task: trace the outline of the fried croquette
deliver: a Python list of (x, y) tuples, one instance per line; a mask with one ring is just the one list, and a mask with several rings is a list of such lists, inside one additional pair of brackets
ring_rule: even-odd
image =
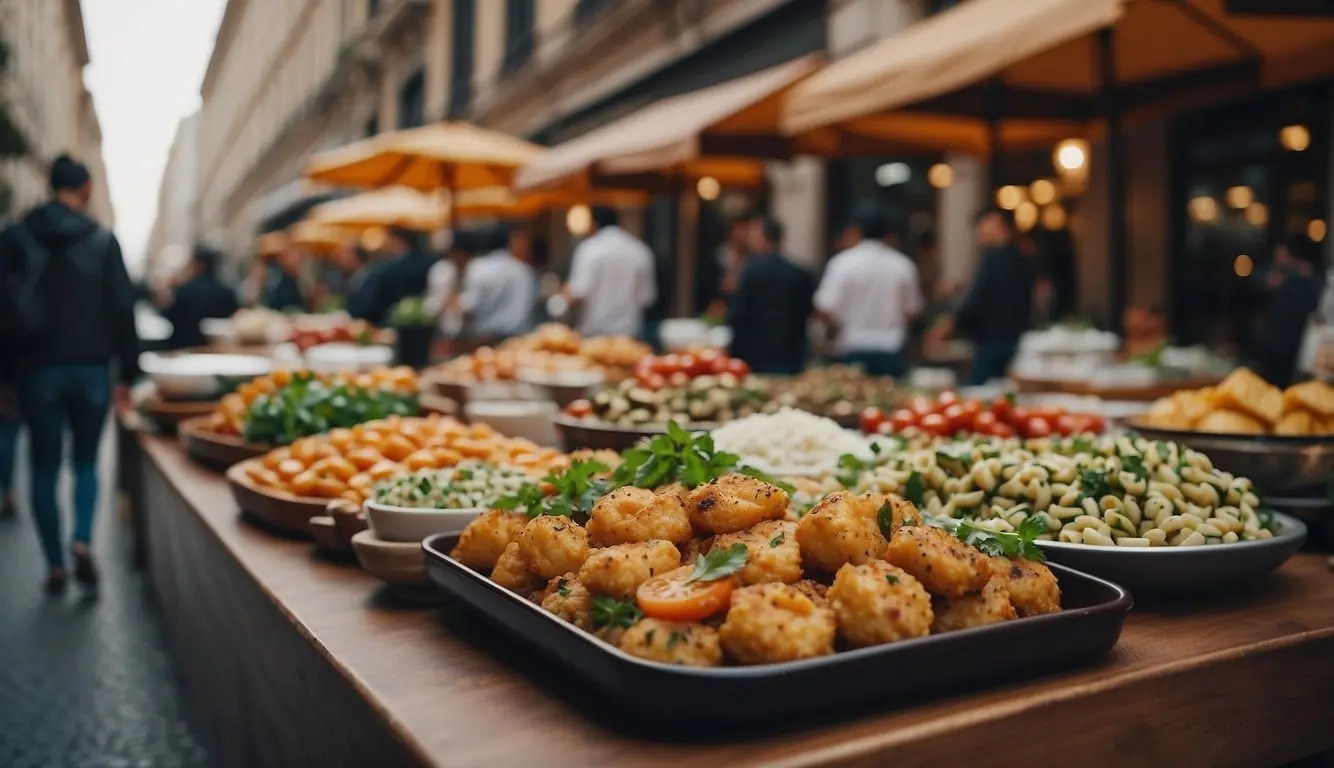
[(998, 556), (989, 558), (990, 574), (1001, 580), (1008, 592), (1010, 601), (1019, 617), (1024, 617), (1057, 612), (1061, 611), (1061, 591), (1055, 574), (1043, 563), (1021, 559), (1011, 559)]
[(885, 553), (884, 559), (913, 575), (931, 594), (946, 597), (958, 597), (980, 591), (991, 577), (987, 557), (949, 532), (932, 526), (904, 526), (894, 534)]
[(698, 535), (733, 533), (747, 529), (764, 520), (784, 518), (788, 502), (788, 494), (776, 486), (742, 474), (729, 474), (696, 488), (690, 492), (687, 505), (690, 519)]
[(1017, 615), (1011, 601), (1009, 592), (1002, 578), (992, 577), (981, 592), (956, 598), (933, 598), (934, 620), (930, 629), (934, 634), (983, 626), (1015, 619)]
[(598, 544), (604, 546), (661, 539), (680, 544), (690, 541), (693, 535), (690, 520), (682, 496), (674, 489), (661, 489), (657, 491), (627, 486), (613, 491), (596, 502), (586, 527), (592, 540)]
[(802, 559), (808, 565), (832, 574), (845, 564), (863, 564), (883, 555), (887, 542), (879, 526), (878, 514), (881, 507), (890, 502), (889, 496), (878, 494), (856, 495), (845, 490), (826, 497), (801, 519), (797, 526), (795, 534), (800, 547)]
[(671, 664), (705, 667), (720, 666), (724, 660), (718, 630), (698, 623), (665, 621), (653, 618), (644, 618), (621, 634), (618, 645), (621, 650), (644, 659)]
[(579, 579), (593, 594), (609, 596), (621, 599), (633, 599), (638, 586), (653, 576), (670, 571), (680, 566), (679, 550), (670, 542), (658, 540), (649, 542), (622, 544), (592, 551), (579, 570)]
[(815, 601), (817, 605), (828, 605), (827, 593), (828, 587), (822, 583), (809, 579), (803, 579), (791, 585)]
[(748, 555), (745, 566), (733, 576), (740, 586), (771, 582), (794, 583), (802, 578), (801, 552), (795, 536), (797, 524), (786, 520), (770, 520), (758, 524), (744, 531), (718, 536), (714, 541), (714, 546), (726, 549), (739, 542), (746, 546)]
[(821, 605), (791, 584), (769, 583), (740, 588), (733, 593), (730, 607), (720, 631), (723, 647), (730, 658), (739, 664), (760, 664), (782, 662), (833, 654), (836, 625), (833, 609)]
[(565, 516), (542, 515), (530, 520), (517, 539), (520, 554), (530, 571), (537, 575), (544, 583), (566, 573), (577, 572), (589, 554), (588, 532)]
[(902, 569), (880, 559), (860, 565), (847, 564), (840, 568), (827, 594), (836, 618), (839, 631), (850, 647), (863, 647), (884, 644), (927, 635), (931, 629), (933, 614), (930, 596), (918, 580)]
[(491, 573), (490, 579), (497, 584), (522, 596), (527, 597), (542, 585), (542, 580), (535, 574), (528, 570), (527, 564), (519, 553), (519, 546), (517, 542), (511, 542), (506, 548), (497, 562)]
[(590, 592), (577, 578), (573, 572), (551, 579), (545, 589), (536, 595), (536, 600), (542, 608), (562, 619), (586, 631), (592, 631), (591, 609), (592, 599)]
[(501, 510), (490, 510), (468, 524), (450, 553), (450, 557), (469, 567), (479, 571), (489, 571), (494, 568), (509, 543), (516, 541), (528, 521), (525, 515)]

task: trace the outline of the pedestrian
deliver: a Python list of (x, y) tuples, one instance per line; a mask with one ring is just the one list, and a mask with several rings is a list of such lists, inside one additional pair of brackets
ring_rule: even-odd
[(777, 219), (765, 217), (752, 229), (749, 247), (752, 255), (741, 270), (728, 307), (728, 325), (734, 330), (729, 354), (745, 361), (756, 374), (795, 375), (803, 369), (806, 357), (807, 322), (814, 308), (815, 281), (811, 274), (785, 257), (782, 252), (783, 226)]
[(237, 294), (217, 277), (217, 270), (221, 254), (204, 246), (197, 246), (193, 251), (186, 279), (173, 293), (170, 302), (160, 314), (172, 323), (173, 329), (168, 348), (177, 349), (202, 346), (206, 341), (201, 329), (201, 321), (205, 319), (229, 317), (238, 310)]
[(530, 238), (525, 230), (500, 223), (490, 230), (486, 239), (485, 255), (473, 259), (464, 273), (459, 304), (466, 318), (467, 335), (474, 344), (494, 344), (529, 330), (538, 292), (537, 277), (529, 261), (531, 257)]
[(1258, 334), (1257, 355), (1264, 375), (1272, 383), (1281, 387), (1291, 384), (1298, 367), (1298, 355), (1311, 318), (1319, 308), (1323, 287), (1315, 269), (1318, 258), (1315, 247), (1306, 236), (1296, 236), (1276, 247), (1266, 283), (1270, 296)]
[(268, 267), (264, 289), (264, 304), (270, 309), (278, 311), (286, 311), (290, 310), (303, 311), (306, 306), (299, 279), (301, 262), (301, 250), (288, 243)]
[(364, 319), (376, 325), (384, 325), (388, 320), (391, 311), (398, 302), (411, 297), (422, 297), (426, 295), (430, 270), (437, 262), (437, 258), (423, 242), (422, 234), (410, 229), (395, 227), (388, 231), (385, 256), (366, 270), (364, 278), (348, 301), (348, 313), (355, 318)]
[(482, 236), (471, 230), (455, 230), (452, 235), (447, 254), (433, 265), (428, 274), (428, 286), (426, 296), (426, 310), (437, 318), (437, 326), (441, 337), (447, 340), (456, 339), (462, 331), (463, 319), (459, 308), (460, 274), (465, 273), (469, 262), (477, 256), (484, 242)]
[[(67, 582), (57, 491), (66, 428), (71, 432), (74, 476), (74, 525), (70, 549), (74, 562), (74, 576), (83, 586), (94, 587), (99, 577), (90, 546), (99, 491), (97, 465), (100, 438), (112, 401), (121, 409), (129, 404), (129, 386), (137, 376), (138, 343), (134, 317), (134, 293), (116, 237), (84, 213), (91, 194), (91, 175), (85, 166), (64, 155), (52, 162), (49, 178), (54, 199), (34, 209), (0, 236), (0, 270), (7, 275), (22, 274), (31, 281), (34, 311), (22, 331), (30, 335), (21, 358), (13, 360), (21, 411), (30, 436), (31, 503), (49, 571), (45, 586), (50, 593), (62, 592)], [(111, 366), (114, 361), (118, 383), (113, 390)]]
[(593, 232), (574, 249), (569, 279), (564, 291), (566, 299), (580, 310), (578, 329), (584, 337), (619, 335), (638, 337), (642, 329), (644, 312), (655, 300), (657, 293), (653, 252), (642, 241), (619, 226), (619, 215), (615, 209), (605, 206), (597, 206), (592, 209)]
[(966, 296), (955, 314), (941, 319), (927, 335), (931, 341), (943, 341), (957, 331), (970, 337), (974, 343), (974, 356), (967, 384), (980, 387), (990, 380), (1004, 377), (1017, 351), (1020, 337), (1031, 327), (1037, 266), (1014, 245), (1014, 216), (1007, 210), (997, 207), (988, 207), (977, 216), (975, 230), (981, 254), (978, 267)]
[(727, 233), (713, 259), (702, 258), (698, 271), (696, 293), (696, 305), (708, 317), (722, 319), (727, 311), (727, 305), (738, 284), (741, 272), (747, 261), (753, 255), (752, 246), (756, 228), (760, 222), (754, 214), (746, 212), (732, 215), (727, 222)]
[(820, 282), (814, 301), (816, 316), (836, 330), (834, 351), (842, 363), (860, 366), (867, 374), (875, 376), (902, 376), (908, 368), (902, 354), (912, 320), (924, 309), (917, 269), (911, 260), (894, 246), (901, 224), (897, 210), (872, 201), (858, 205), (853, 217), (855, 232), (850, 237), (855, 243), (831, 259)]

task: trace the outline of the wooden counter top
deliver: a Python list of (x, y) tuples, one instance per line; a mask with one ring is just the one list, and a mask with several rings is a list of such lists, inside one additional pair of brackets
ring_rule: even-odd
[(1116, 650), (1095, 666), (980, 692), (958, 694), (893, 708), (841, 714), (824, 723), (778, 722), (773, 731), (696, 743), (641, 740), (580, 713), (586, 702), (567, 694), (576, 686), (487, 627), (471, 627), (469, 615), (448, 607), (410, 608), (385, 599), (376, 581), (356, 567), (314, 557), (309, 543), (276, 537), (242, 522), (223, 478), (190, 463), (173, 440), (143, 435), (145, 456), (193, 509), (150, 509), (150, 527), (155, 515), (196, 514), (308, 643), (367, 700), (370, 708), (417, 759), (428, 765), (825, 765), (1032, 765), (1035, 759), (1062, 765), (1273, 765), (1334, 748), (1334, 576), (1321, 555), (1300, 555), (1255, 588), (1223, 594), (1210, 601), (1136, 606)]

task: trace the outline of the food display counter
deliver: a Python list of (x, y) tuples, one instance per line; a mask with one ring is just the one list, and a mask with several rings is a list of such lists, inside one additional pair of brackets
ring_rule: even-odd
[(393, 765), (884, 765), (1030, 765), (1036, 754), (1066, 765), (1277, 765), (1334, 748), (1334, 577), (1323, 555), (1301, 554), (1256, 584), (1186, 601), (1138, 601), (1114, 650), (1087, 667), (980, 690), (943, 691), (937, 696), (840, 711), (797, 722), (778, 721), (754, 731), (626, 727), (578, 685), (464, 608), (447, 603), (426, 607), (398, 602), (372, 577), (352, 564), (317, 556), (307, 541), (276, 535), (240, 518), (224, 477), (192, 464), (172, 438), (141, 434), (124, 441), (125, 486), (135, 489), (148, 549), (148, 569), (197, 724), (218, 766)]

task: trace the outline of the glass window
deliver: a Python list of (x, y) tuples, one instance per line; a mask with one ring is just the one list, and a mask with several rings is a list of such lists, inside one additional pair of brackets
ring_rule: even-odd
[(532, 57), (535, 17), (534, 0), (506, 0), (505, 51), (502, 64), (502, 71), (507, 74), (517, 71)]
[(398, 123), (400, 128), (410, 128), (423, 125), (425, 120), (424, 91), (424, 71), (419, 69), (405, 80), (400, 90)]
[(465, 115), (471, 99), (471, 82), (474, 70), (475, 16), (475, 0), (454, 0), (452, 21), (451, 48), (451, 81), (449, 105), (449, 113), (451, 117), (459, 117)]

